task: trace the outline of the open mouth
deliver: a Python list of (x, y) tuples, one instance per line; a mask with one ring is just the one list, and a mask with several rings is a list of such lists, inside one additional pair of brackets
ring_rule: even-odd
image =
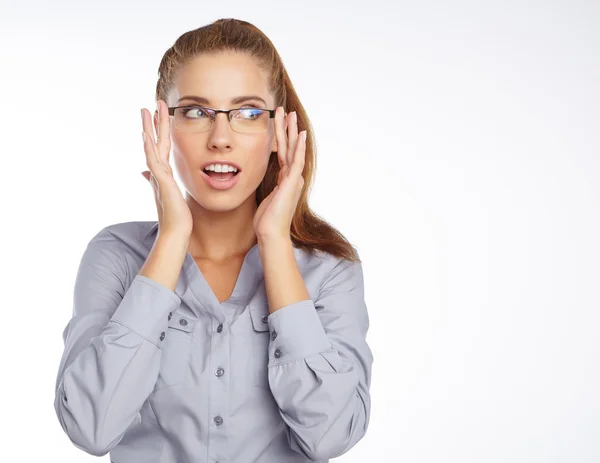
[(216, 180), (224, 181), (229, 180), (234, 177), (238, 175), (241, 171), (239, 170), (235, 172), (218, 172), (205, 169), (202, 171), (208, 176)]

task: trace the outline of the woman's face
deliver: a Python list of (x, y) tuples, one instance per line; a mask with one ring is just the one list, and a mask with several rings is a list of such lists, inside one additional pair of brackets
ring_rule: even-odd
[[(278, 150), (274, 130), (274, 119), (270, 119), (267, 131), (255, 133), (240, 133), (232, 130), (226, 114), (219, 113), (208, 132), (183, 132), (174, 127), (174, 116), (170, 116), (171, 138), (171, 153), (177, 172), (190, 196), (203, 208), (215, 211), (225, 211), (235, 209), (247, 201), (255, 201), (255, 192), (264, 177), (271, 152)], [(169, 107), (196, 104), (215, 109), (231, 109), (247, 106), (274, 109), (274, 98), (267, 89), (268, 78), (267, 73), (259, 67), (253, 58), (240, 53), (228, 52), (215, 55), (200, 55), (181, 70), (167, 101)], [(241, 168), (236, 185), (226, 190), (214, 189), (203, 177), (202, 164), (219, 160), (233, 161)], [(236, 97), (249, 95), (259, 97), (265, 100), (249, 99), (235, 104), (231, 102)], [(205, 98), (205, 103), (186, 98), (190, 96)]]

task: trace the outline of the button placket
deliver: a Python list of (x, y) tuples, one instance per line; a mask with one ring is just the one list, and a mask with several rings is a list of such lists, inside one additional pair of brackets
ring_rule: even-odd
[(256, 303), (258, 304), (248, 306), (250, 313), (250, 321), (253, 327), (252, 338), (252, 353), (254, 365), (254, 369), (253, 373), (255, 386), (267, 389), (269, 388), (268, 376), (269, 346), (271, 335), (268, 324), (269, 318), (268, 307), (266, 303)]

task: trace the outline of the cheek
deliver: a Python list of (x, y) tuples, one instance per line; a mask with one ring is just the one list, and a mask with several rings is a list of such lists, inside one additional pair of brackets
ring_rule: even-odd
[(262, 171), (266, 170), (271, 153), (272, 136), (269, 134), (264, 134), (266, 135), (251, 141), (253, 142), (245, 147), (244, 151), (248, 153), (246, 157), (246, 164), (250, 164), (257, 167)]
[(197, 164), (199, 163), (194, 156), (187, 153), (193, 153), (195, 149), (192, 141), (183, 137), (172, 137), (171, 141), (172, 143), (171, 154), (171, 158), (179, 174), (182, 179), (189, 177), (191, 171), (198, 168)]
[(187, 153), (193, 152), (190, 147), (185, 144), (174, 142), (172, 146), (170, 158), (170, 162), (174, 167), (180, 179), (187, 184), (191, 181), (194, 171), (198, 169), (199, 167), (198, 161), (193, 158), (195, 157)]
[(254, 151), (252, 155), (247, 158), (245, 162), (245, 171), (247, 179), (255, 188), (262, 182), (266, 172), (271, 154), (269, 148), (263, 148), (260, 150)]
[(175, 152), (172, 152), (171, 158), (174, 169), (178, 176), (184, 184), (188, 187), (193, 184), (192, 171), (186, 158), (179, 153)]

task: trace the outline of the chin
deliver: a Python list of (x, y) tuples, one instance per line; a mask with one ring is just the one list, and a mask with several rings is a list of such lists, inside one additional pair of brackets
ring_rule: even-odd
[(249, 201), (253, 201), (254, 205), (256, 204), (256, 190), (253, 190), (248, 196), (239, 192), (235, 192), (231, 190), (220, 191), (211, 189), (207, 192), (205, 188), (202, 192), (197, 190), (193, 196), (196, 202), (203, 208), (210, 211), (219, 212), (226, 212), (231, 211), (243, 206)]

